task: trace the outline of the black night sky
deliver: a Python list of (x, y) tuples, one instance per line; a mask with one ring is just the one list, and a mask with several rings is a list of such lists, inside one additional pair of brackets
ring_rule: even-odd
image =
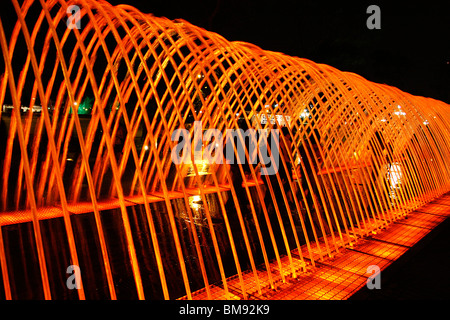
[[(372, 81), (392, 85), (413, 94), (431, 97), (450, 103), (450, 4), (446, 1), (424, 1), (418, 2), (394, 1), (342, 1), (328, 2), (309, 0), (193, 0), (189, 1), (159, 0), (109, 0), (111, 4), (128, 3), (143, 12), (174, 19), (181, 18), (206, 29), (220, 34), (230, 41), (243, 41), (252, 43), (264, 49), (309, 59), (315, 62), (328, 64), (341, 70), (355, 72)], [(365, 12), (370, 4), (377, 4), (381, 10), (381, 30), (369, 30), (366, 26), (366, 21), (370, 15)]]

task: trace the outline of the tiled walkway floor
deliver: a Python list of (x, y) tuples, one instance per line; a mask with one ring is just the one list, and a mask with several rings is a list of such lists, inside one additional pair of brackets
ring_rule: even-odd
[(438, 226), (417, 244), (389, 266), (382, 274), (381, 281), (381, 290), (369, 290), (364, 286), (350, 297), (351, 300), (450, 300), (450, 275), (449, 271), (450, 261), (450, 219), (447, 219)]
[[(266, 271), (258, 271), (259, 289), (256, 283), (254, 274), (249, 272), (242, 275), (243, 282), (248, 299), (289, 300), (312, 300), (331, 299), (338, 300), (347, 299), (357, 292), (366, 285), (368, 277), (366, 273), (367, 267), (371, 265), (377, 265), (382, 272), (390, 265), (397, 260), (447, 218), (450, 214), (450, 195), (448, 194), (410, 213), (407, 217), (392, 224), (382, 231), (367, 238), (361, 240), (352, 248), (342, 249), (334, 258), (315, 263), (316, 267), (307, 272), (301, 272), (305, 266), (293, 253), (294, 264), (299, 275), (296, 279), (287, 274), (292, 270), (287, 256), (282, 259), (282, 266), (286, 271), (284, 283), (279, 272), (277, 277), (273, 277), (274, 289), (270, 286)], [(245, 298), (242, 294), (242, 286), (239, 278), (235, 276), (228, 279), (228, 297), (223, 287), (212, 285), (210, 289), (210, 299), (241, 299)], [(205, 288), (193, 293), (193, 299), (209, 299)], [(273, 269), (278, 269), (278, 263), (273, 261)]]

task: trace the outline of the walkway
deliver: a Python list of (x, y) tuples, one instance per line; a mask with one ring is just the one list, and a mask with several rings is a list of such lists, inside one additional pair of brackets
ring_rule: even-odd
[[(366, 285), (369, 276), (366, 272), (368, 266), (377, 265), (382, 272), (395, 261), (401, 257), (442, 222), (450, 215), (450, 194), (446, 194), (438, 199), (412, 212), (405, 218), (390, 225), (384, 230), (367, 238), (361, 240), (352, 248), (343, 248), (334, 258), (316, 262), (316, 267), (305, 266), (293, 251), (292, 255), (299, 274), (298, 278), (293, 278), (286, 273), (284, 284), (279, 273), (276, 277), (274, 272), (272, 274), (275, 284), (275, 288), (271, 289), (265, 270), (257, 271), (261, 287), (261, 292), (257, 288), (253, 273), (244, 273), (243, 276), (248, 299), (263, 300), (346, 300)], [(228, 278), (228, 297), (223, 286), (214, 285), (210, 286), (210, 292), (212, 299), (243, 299), (241, 286), (238, 276)], [(193, 300), (207, 299), (206, 289), (202, 289), (193, 293)], [(289, 261), (286, 255), (282, 260), (284, 270), (290, 271)], [(277, 262), (273, 261), (270, 266), (273, 271), (279, 270)], [(307, 272), (300, 272), (306, 267)]]

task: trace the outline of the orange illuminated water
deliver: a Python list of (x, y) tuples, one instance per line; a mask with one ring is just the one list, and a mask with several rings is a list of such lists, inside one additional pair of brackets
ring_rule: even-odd
[[(357, 75), (303, 59), (263, 50), (249, 43), (233, 42), (184, 21), (173, 21), (142, 13), (129, 5), (112, 6), (104, 1), (82, 0), (78, 5), (82, 28), (67, 28), (68, 1), (8, 0), (0, 15), (0, 43), (3, 56), (0, 79), (1, 132), (0, 255), (2, 298), (113, 298), (160, 299), (190, 298), (202, 287), (207, 298), (214, 298), (213, 286), (220, 286), (224, 298), (248, 298), (300, 277), (325, 259), (331, 259), (450, 190), (450, 126), (448, 104), (429, 98), (414, 96), (387, 85), (373, 83)], [(271, 165), (280, 150), (278, 174), (266, 176), (269, 164), (262, 168), (253, 163), (249, 148), (244, 148), (245, 164), (195, 163), (174, 163), (172, 155), (178, 141), (172, 141), (172, 133), (179, 129), (187, 130), (190, 140), (195, 139), (195, 123), (202, 123), (202, 131), (215, 128), (222, 134), (239, 128), (282, 133), (270, 148)], [(81, 288), (72, 292), (65, 287), (67, 266), (74, 264), (81, 266)], [(234, 143), (246, 146), (244, 137), (239, 134)], [(208, 143), (203, 140), (202, 157)], [(192, 147), (190, 160), (197, 155)]]

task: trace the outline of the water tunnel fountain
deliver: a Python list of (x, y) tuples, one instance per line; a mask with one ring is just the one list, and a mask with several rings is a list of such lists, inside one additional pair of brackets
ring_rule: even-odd
[[(0, 63), (1, 172), (0, 199), (0, 299), (259, 299), (313, 273), (321, 262), (332, 259), (388, 228), (417, 209), (450, 192), (450, 129), (449, 104), (429, 98), (414, 96), (389, 85), (374, 83), (355, 74), (282, 53), (266, 51), (250, 43), (234, 42), (182, 20), (171, 20), (142, 13), (128, 5), (113, 6), (103, 0), (10, 0), (0, 15), (0, 39), (3, 56)], [(75, 290), (69, 287), (73, 266), (77, 267)]]

